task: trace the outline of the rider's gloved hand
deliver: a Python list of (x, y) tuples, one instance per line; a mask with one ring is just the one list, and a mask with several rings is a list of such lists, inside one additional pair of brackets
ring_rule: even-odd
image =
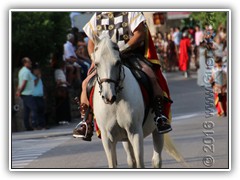
[(127, 52), (131, 49), (128, 43), (127, 43), (119, 49), (120, 53), (123, 54)]

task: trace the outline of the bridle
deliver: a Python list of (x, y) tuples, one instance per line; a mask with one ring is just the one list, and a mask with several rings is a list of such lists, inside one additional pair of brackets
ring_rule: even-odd
[[(115, 80), (108, 78), (103, 78), (101, 79), (98, 75), (98, 73), (96, 73), (98, 85), (99, 85), (99, 90), (100, 88), (99, 92), (101, 95), (102, 91), (102, 84), (105, 83), (111, 83), (115, 84), (115, 87), (116, 95), (123, 89), (122, 84), (122, 83), (125, 78), (125, 73), (124, 68), (121, 63), (119, 66), (119, 73), (118, 78), (119, 79)], [(96, 66), (96, 70), (97, 72), (97, 68)], [(122, 77), (121, 75), (122, 73)]]

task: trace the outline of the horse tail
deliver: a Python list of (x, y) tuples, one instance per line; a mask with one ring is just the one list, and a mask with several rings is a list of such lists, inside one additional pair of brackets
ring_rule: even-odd
[(178, 162), (179, 162), (184, 166), (188, 168), (189, 168), (189, 166), (185, 161), (182, 155), (180, 154), (175, 146), (173, 141), (169, 134), (164, 134), (164, 150)]

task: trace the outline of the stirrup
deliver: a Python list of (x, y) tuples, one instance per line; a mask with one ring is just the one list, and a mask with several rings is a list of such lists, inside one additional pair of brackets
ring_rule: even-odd
[(165, 115), (161, 114), (160, 116), (156, 116), (154, 119), (155, 124), (158, 125), (159, 124), (159, 120), (166, 124), (168, 119)]
[(160, 116), (162, 117), (155, 117), (154, 119), (156, 127), (157, 125), (158, 133), (161, 134), (162, 134), (172, 131), (172, 129), (171, 125), (167, 123), (167, 119), (168, 120), (166, 116), (162, 115)]
[(88, 129), (88, 125), (86, 121), (84, 120), (83, 120), (77, 124), (75, 128), (75, 129), (79, 129), (77, 128), (82, 126), (80, 125), (85, 125), (86, 127), (85, 136), (82, 137), (85, 138), (87, 137)]

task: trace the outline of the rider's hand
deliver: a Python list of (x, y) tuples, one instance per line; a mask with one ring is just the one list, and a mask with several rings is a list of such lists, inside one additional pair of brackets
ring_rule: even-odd
[(119, 49), (120, 53), (123, 54), (130, 50), (130, 47), (128, 43), (127, 42), (124, 46)]

